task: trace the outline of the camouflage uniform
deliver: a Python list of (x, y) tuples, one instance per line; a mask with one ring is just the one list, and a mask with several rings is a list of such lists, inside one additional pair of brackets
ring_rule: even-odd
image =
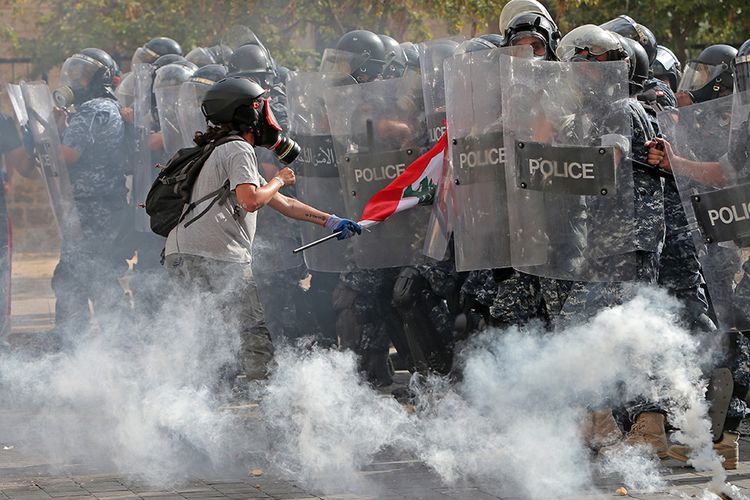
[[(653, 173), (634, 166), (633, 177), (635, 216), (634, 236), (635, 240), (635, 251), (632, 257), (636, 267), (636, 282), (656, 284), (658, 276), (658, 266), (665, 235), (664, 204), (664, 188), (663, 179)], [(615, 282), (575, 282), (570, 285), (570, 290), (555, 324), (559, 327), (586, 320), (605, 307), (621, 303), (629, 297), (634, 287)], [(632, 132), (630, 143), (630, 155), (636, 162), (647, 163), (646, 141), (655, 137), (658, 132), (642, 107), (635, 99), (627, 99), (622, 110), (627, 112), (631, 118)]]
[(481, 270), (469, 272), (461, 290), (464, 307), (474, 307), (481, 311), (486, 323), (490, 326), (503, 328), (515, 325), (522, 325), (534, 319), (544, 318), (544, 308), (540, 286), (539, 278), (511, 269), (496, 269), (494, 270)]
[(671, 89), (668, 84), (657, 78), (653, 77), (648, 79), (644, 82), (644, 93), (653, 90), (654, 92), (657, 104), (662, 108), (670, 107), (675, 108), (678, 106), (676, 97), (674, 93)]
[(351, 349), (361, 356), (361, 368), (370, 382), (380, 386), (390, 385), (393, 381), (387, 370), (388, 352), (392, 337), (398, 344), (403, 335), (401, 331), (401, 322), (392, 305), (393, 288), (401, 268), (359, 270), (341, 274), (339, 283), (334, 291), (333, 298), (334, 308), (338, 313), (336, 324), (336, 330), (342, 347)]
[(114, 314), (125, 306), (124, 293), (117, 279), (126, 269), (125, 261), (117, 257), (117, 244), (127, 222), (127, 213), (124, 158), (124, 140), (125, 126), (116, 100), (107, 98), (96, 98), (79, 106), (76, 112), (69, 117), (69, 124), (64, 133), (62, 143), (80, 153), (80, 159), (68, 170), (81, 226), (81, 239), (73, 238), (70, 233), (63, 233), (60, 260), (51, 279), (56, 296), (56, 327), (59, 333), (78, 333), (87, 329), (89, 321), (89, 299), (94, 304), (95, 310)]

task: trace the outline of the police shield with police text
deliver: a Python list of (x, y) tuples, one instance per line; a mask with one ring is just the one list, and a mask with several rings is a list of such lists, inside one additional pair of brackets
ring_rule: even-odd
[[(750, 164), (748, 160), (748, 107), (742, 105), (740, 95), (724, 97), (660, 113), (659, 121), (672, 128), (671, 149), (667, 151), (700, 260), (703, 272), (720, 329), (726, 331), (738, 331), (750, 329), (750, 279), (748, 265), (744, 264), (743, 249), (750, 245)], [(737, 281), (738, 272), (742, 277)]]
[[(355, 84), (354, 79), (348, 75), (337, 73), (298, 73), (293, 76), (287, 84), (290, 128), (295, 138), (302, 148), (302, 152), (295, 162), (297, 178), (296, 188), (301, 199), (307, 200), (312, 204), (330, 213), (341, 214), (347, 213), (344, 201), (332, 138), (324, 101), (324, 93), (329, 88)], [(343, 242), (337, 245), (312, 247), (303, 253), (308, 268), (315, 271), (336, 272), (347, 271), (347, 255), (350, 251), (348, 244)], [(330, 234), (326, 229), (307, 224), (301, 226), (302, 242), (306, 244)]]
[(632, 171), (627, 155), (630, 148), (631, 122), (623, 104), (628, 97), (628, 66), (623, 62), (579, 62), (561, 63), (510, 58), (507, 71), (502, 73), (504, 139), (508, 164), (507, 175), (512, 266), (530, 274), (570, 280), (593, 281), (628, 281), (635, 277), (634, 240), (634, 205)]
[[(347, 214), (359, 218), (368, 200), (405, 170), (425, 149), (427, 138), (423, 115), (422, 89), (419, 79), (408, 74), (403, 77), (329, 89), (325, 94), (325, 101), (335, 149), (337, 165), (341, 176)], [(426, 227), (430, 216), (430, 208), (419, 206), (390, 217), (387, 223), (377, 226), (364, 238), (354, 243), (354, 260), (357, 267), (366, 269), (403, 266), (421, 261)], [(426, 179), (417, 189), (409, 188), (411, 195), (431, 204), (436, 186)]]
[(446, 62), (446, 99), (449, 136), (449, 151), (453, 167), (456, 218), (454, 230), (456, 267), (457, 271), (511, 267), (506, 181), (505, 176), (505, 150), (502, 125), (502, 92), (497, 75), (506, 69), (511, 59), (502, 54), (532, 55), (527, 47), (511, 47), (467, 53), (455, 56)]

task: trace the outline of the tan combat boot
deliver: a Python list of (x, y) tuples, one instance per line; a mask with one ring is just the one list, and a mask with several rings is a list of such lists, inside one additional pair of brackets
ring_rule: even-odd
[(636, 420), (626, 438), (617, 444), (600, 449), (600, 454), (605, 454), (611, 452), (615, 452), (623, 446), (633, 446), (646, 445), (652, 448), (659, 458), (666, 458), (668, 449), (665, 427), (665, 418), (663, 414), (651, 412), (644, 412), (639, 415)]
[(601, 448), (614, 445), (622, 439), (623, 435), (616, 423), (610, 409), (607, 409), (588, 413), (584, 420), (582, 432), (586, 445), (593, 450), (597, 452)]
[[(714, 444), (714, 449), (718, 456), (723, 458), (723, 467), (727, 470), (736, 470), (739, 459), (739, 434), (727, 432), (723, 432), (722, 439), (718, 442)], [(689, 447), (681, 445), (674, 445), (669, 448), (668, 453), (669, 457), (683, 462), (687, 462), (691, 451)]]

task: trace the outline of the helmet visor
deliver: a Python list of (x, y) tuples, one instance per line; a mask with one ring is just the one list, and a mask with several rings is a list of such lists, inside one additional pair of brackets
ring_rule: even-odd
[(76, 54), (67, 59), (62, 67), (59, 80), (61, 86), (67, 86), (71, 88), (86, 88), (98, 71), (104, 69), (104, 66), (98, 61), (82, 54)]
[(734, 66), (735, 80), (735, 92), (739, 93), (741, 92), (747, 94), (750, 89), (750, 54), (742, 55), (735, 58)]
[(140, 47), (134, 52), (131, 62), (132, 67), (136, 64), (150, 64), (154, 62), (159, 58), (159, 54), (148, 48), (144, 47)]
[(518, 32), (509, 38), (509, 46), (527, 45), (531, 46), (535, 57), (542, 57), (546, 55), (547, 51), (547, 43), (543, 35), (535, 31), (528, 30)]
[(319, 72), (324, 73), (334, 73), (353, 74), (359, 68), (365, 65), (369, 57), (365, 54), (357, 54), (336, 49), (329, 49), (324, 50)]
[(697, 90), (703, 87), (715, 78), (721, 74), (724, 69), (724, 66), (710, 65), (694, 61), (689, 61), (678, 86), (678, 91), (688, 91)]
[(679, 63), (674, 57), (674, 56), (665, 50), (658, 50), (656, 58), (654, 65), (659, 64), (664, 68), (664, 72), (672, 72)]
[(621, 46), (613, 34), (598, 27), (593, 25), (584, 25), (573, 30), (566, 35), (561, 41), (557, 49), (558, 58), (562, 61), (571, 61), (575, 59), (586, 59), (591, 60), (603, 55), (610, 51), (621, 49)]

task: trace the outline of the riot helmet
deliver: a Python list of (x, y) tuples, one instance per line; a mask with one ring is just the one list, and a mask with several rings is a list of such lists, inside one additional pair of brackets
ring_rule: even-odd
[(227, 64), (233, 52), (232, 48), (226, 45), (222, 44), (218, 44), (208, 48), (207, 49), (213, 57), (214, 61), (218, 64)]
[(412, 68), (418, 71), (420, 66), (419, 59), (419, 51), (414, 43), (410, 42), (404, 42), (400, 44), (405, 54), (407, 67)]
[(275, 75), (273, 64), (269, 58), (267, 52), (257, 45), (248, 44), (240, 47), (233, 52), (229, 60), (229, 74), (250, 77), (257, 81), (260, 85), (267, 89), (271, 89)]
[(64, 63), (61, 70), (59, 80), (60, 86), (52, 93), (57, 106), (64, 108), (80, 104), (94, 98), (103, 97), (115, 98), (113, 92), (113, 84), (117, 71), (117, 65), (111, 56), (103, 50), (96, 48), (87, 48), (68, 58)]
[(636, 41), (622, 35), (617, 34), (623, 47), (628, 54), (629, 70), (629, 84), (631, 96), (638, 94), (644, 90), (644, 83), (648, 78), (649, 66), (648, 57), (644, 48)]
[(161, 56), (154, 61), (152, 65), (155, 70), (169, 64), (180, 64), (184, 63), (193, 64), (183, 57), (179, 55), (175, 54), (165, 54), (167, 55)]
[(284, 66), (280, 65), (276, 65), (276, 83), (279, 83), (285, 86), (291, 75), (292, 71), (288, 68)]
[(657, 56), (651, 67), (652, 72), (654, 76), (668, 83), (672, 91), (676, 91), (679, 82), (682, 76), (681, 66), (680, 62), (673, 52), (668, 48), (659, 44), (657, 47)]
[(179, 61), (161, 67), (156, 70), (153, 85), (154, 90), (167, 87), (175, 86), (179, 86), (190, 78), (199, 69), (196, 65), (188, 61)]
[(128, 72), (123, 77), (120, 84), (115, 91), (115, 96), (122, 107), (132, 107), (135, 97), (135, 74), (132, 72)]
[(750, 39), (746, 40), (737, 52), (733, 62), (734, 66), (735, 90), (736, 93), (747, 93), (750, 89)]
[(480, 37), (476, 37), (462, 42), (456, 47), (454, 53), (455, 55), (468, 53), (485, 50), (490, 50), (496, 48), (494, 44), (489, 41), (485, 39)]
[(586, 24), (573, 29), (562, 38), (556, 51), (559, 60), (564, 62), (581, 61), (610, 61), (627, 60), (628, 54), (617, 36), (612, 32), (591, 24)]
[(708, 101), (733, 92), (734, 79), (732, 69), (737, 50), (729, 45), (718, 44), (710, 46), (703, 50), (697, 59), (689, 61), (677, 88), (678, 92), (684, 91), (688, 93), (694, 103)]
[(550, 13), (541, 3), (536, 0), (510, 0), (502, 9), (499, 19), (499, 32), (504, 34), (508, 28), (511, 20), (517, 16), (524, 13), (535, 13), (540, 14), (550, 21), (554, 23), (554, 21)]
[(656, 39), (652, 31), (647, 27), (637, 23), (630, 17), (626, 15), (621, 15), (616, 18), (601, 24), (600, 27), (606, 30), (614, 32), (637, 42), (643, 47), (647, 54), (649, 64), (653, 64), (657, 55), (657, 44)]
[(483, 34), (478, 37), (490, 42), (496, 47), (501, 47), (505, 46), (505, 40), (503, 36), (499, 34), (495, 34), (489, 33), (491, 34)]
[(403, 75), (406, 68), (406, 56), (403, 49), (396, 40), (389, 36), (381, 34), (382, 35), (378, 35), (383, 43), (386, 53), (385, 58), (385, 62), (382, 74), (383, 79), (397, 78)]
[(336, 45), (336, 51), (345, 53), (350, 57), (347, 62), (349, 69), (347, 73), (354, 77), (360, 83), (369, 82), (375, 80), (381, 76), (385, 63), (386, 49), (380, 37), (374, 33), (366, 30), (355, 30), (347, 33), (340, 38)]
[(175, 40), (165, 37), (158, 37), (150, 40), (143, 46), (137, 49), (133, 55), (131, 62), (132, 65), (143, 63), (149, 64), (154, 62), (161, 56), (168, 54), (173, 54), (182, 55), (182, 48)]
[(533, 13), (529, 12), (520, 14), (512, 19), (510, 21), (504, 35), (505, 42), (508, 46), (523, 45), (531, 45), (535, 59), (552, 60), (556, 60), (555, 51), (561, 38), (561, 35), (555, 23), (539, 13)]
[(286, 164), (291, 163), (299, 155), (301, 148), (297, 143), (282, 134), (282, 130), (275, 118), (268, 99), (264, 97), (266, 91), (257, 83), (247, 78), (239, 76), (231, 76), (217, 82), (207, 91), (201, 106), (202, 111), (207, 120), (216, 125), (231, 125), (233, 129), (243, 134), (248, 132), (252, 133), (255, 145), (265, 147), (274, 152), (280, 161)]
[(197, 85), (204, 85), (211, 86), (216, 82), (223, 79), (227, 76), (228, 70), (224, 65), (218, 64), (210, 64), (197, 69), (188, 80)]
[(208, 48), (202, 47), (196, 47), (189, 52), (185, 57), (189, 61), (199, 67), (202, 67), (210, 64), (214, 64), (218, 62), (215, 58), (214, 53)]

